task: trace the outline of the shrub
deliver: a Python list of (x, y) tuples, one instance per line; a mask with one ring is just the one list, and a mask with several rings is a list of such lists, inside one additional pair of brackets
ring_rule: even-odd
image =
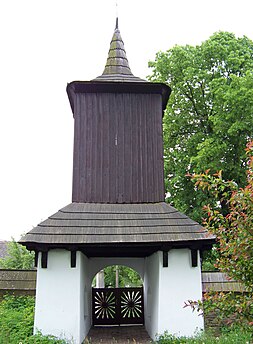
[(33, 335), (34, 311), (34, 297), (28, 296), (21, 296), (5, 295), (2, 302), (0, 302), (0, 344), (49, 344), (68, 344), (65, 340), (58, 339), (52, 336), (44, 336), (40, 333)]
[(204, 207), (206, 214), (203, 224), (208, 231), (215, 235), (217, 239), (216, 251), (216, 268), (227, 275), (228, 279), (239, 281), (245, 291), (238, 293), (235, 290), (228, 293), (222, 292), (207, 292), (204, 296), (204, 303), (198, 303), (197, 307), (204, 306), (205, 313), (217, 311), (223, 319), (232, 319), (233, 323), (253, 325), (253, 262), (253, 183), (253, 140), (247, 144), (246, 152), (248, 156), (248, 168), (246, 177), (247, 183), (245, 187), (241, 188), (233, 181), (227, 181), (223, 180), (221, 171), (213, 175), (209, 174), (209, 170), (201, 174), (195, 174), (192, 176), (196, 187), (202, 190), (211, 193), (216, 199), (216, 205), (207, 205)]
[(31, 336), (33, 332), (34, 304), (34, 297), (22, 296), (18, 297), (6, 295), (0, 305), (0, 344), (13, 343), (20, 343), (21, 339), (26, 338)]
[(68, 342), (62, 339), (59, 339), (55, 337), (50, 335), (46, 336), (43, 336), (40, 332), (28, 338), (23, 341), (19, 342), (19, 344), (56, 344), (68, 344)]

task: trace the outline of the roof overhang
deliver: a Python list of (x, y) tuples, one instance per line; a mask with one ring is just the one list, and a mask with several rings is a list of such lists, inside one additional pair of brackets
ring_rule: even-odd
[(67, 92), (73, 114), (74, 114), (74, 104), (75, 94), (80, 93), (117, 93), (154, 94), (160, 94), (162, 97), (162, 109), (165, 110), (169, 97), (171, 93), (171, 88), (165, 84), (161, 83), (139, 82), (121, 82), (86, 81), (73, 81), (67, 85)]
[(205, 242), (186, 241), (176, 242), (152, 242), (143, 244), (141, 243), (132, 243), (126, 244), (124, 243), (104, 244), (52, 244), (42, 243), (22, 242), (23, 246), (24, 244), (28, 250), (33, 250), (39, 252), (47, 252), (54, 249), (65, 249), (71, 251), (80, 251), (88, 257), (145, 257), (149, 256), (158, 251), (165, 251), (167, 252), (173, 249), (182, 249), (187, 248), (191, 250), (198, 250), (202, 251), (206, 250), (210, 250), (215, 242), (215, 240), (211, 239), (209, 240), (205, 240)]
[(210, 248), (215, 242), (215, 237), (204, 228), (197, 223), (164, 202), (159, 203), (125, 204), (72, 203), (61, 209), (27, 233), (19, 242), (26, 246), (29, 250), (42, 251), (46, 251), (59, 248), (74, 251), (80, 251), (89, 257), (104, 257), (109, 256), (120, 257), (143, 257), (148, 256), (157, 251), (168, 251), (172, 249), (184, 248), (205, 250)]

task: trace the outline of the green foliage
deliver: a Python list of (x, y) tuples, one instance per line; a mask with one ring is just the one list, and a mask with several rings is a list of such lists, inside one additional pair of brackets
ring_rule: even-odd
[(65, 340), (56, 338), (56, 337), (51, 335), (43, 336), (39, 331), (37, 334), (30, 337), (26, 339), (21, 342), (18, 343), (21, 344), (59, 344), (68, 344), (69, 342)]
[[(242, 284), (245, 292), (239, 293), (232, 292), (228, 293), (206, 293), (204, 300), (204, 308), (206, 312), (218, 310), (221, 317), (230, 317), (234, 322), (237, 321), (241, 324), (244, 323), (253, 325), (253, 221), (253, 141), (247, 145), (246, 153), (249, 155), (247, 177), (247, 184), (244, 188), (240, 188), (234, 181), (223, 181), (221, 172), (214, 175), (206, 173), (192, 175), (197, 188), (211, 192), (216, 200), (216, 206), (205, 206), (206, 217), (204, 224), (209, 231), (216, 235), (218, 243), (217, 252), (216, 267), (227, 275), (229, 279), (234, 279)], [(224, 216), (220, 204), (225, 201), (227, 208), (227, 214)]]
[(1, 258), (0, 261), (0, 268), (9, 269), (32, 269), (34, 266), (34, 253), (29, 252), (25, 247), (19, 244), (13, 239), (12, 240), (12, 241), (7, 243), (7, 255), (5, 258)]
[[(137, 272), (130, 268), (125, 266), (118, 266), (119, 282), (119, 287), (127, 287), (125, 286), (134, 287), (138, 287), (142, 285), (143, 284), (142, 280)], [(115, 287), (116, 277), (116, 266), (109, 266), (104, 269), (104, 277), (105, 287)]]
[(235, 330), (228, 331), (224, 333), (218, 337), (206, 333), (202, 333), (193, 337), (178, 337), (171, 335), (166, 332), (163, 334), (157, 337), (156, 343), (161, 344), (181, 344), (185, 343), (190, 344), (211, 344), (215, 343), (220, 344), (248, 344), (252, 342), (252, 333), (249, 331), (241, 329), (233, 329)]
[(18, 297), (10, 296), (5, 296), (4, 300), (0, 304), (0, 344), (13, 343), (19, 343), (21, 340), (31, 336), (33, 331), (34, 297), (28, 297), (22, 296)]
[(215, 263), (218, 257), (218, 249), (217, 245), (214, 245), (212, 249), (213, 250), (208, 251), (204, 251), (203, 253), (202, 266), (202, 271), (218, 271), (218, 269)]
[(43, 336), (39, 333), (33, 336), (34, 308), (34, 297), (28, 296), (18, 296), (20, 297), (6, 295), (3, 300), (0, 304), (0, 344), (45, 344), (49, 343), (56, 344), (67, 344), (67, 342), (63, 340), (60, 340), (52, 336)]
[(212, 174), (222, 169), (224, 178), (228, 180), (233, 180), (240, 186), (244, 186), (246, 182), (245, 176), (246, 160), (244, 148), (253, 131), (253, 118), (252, 114), (253, 102), (253, 42), (246, 37), (237, 38), (230, 32), (217, 32), (199, 46), (176, 46), (165, 52), (157, 53), (155, 61), (149, 64), (153, 72), (150, 78), (151, 81), (168, 83), (172, 88), (172, 92), (164, 118), (165, 181), (168, 194), (168, 201), (178, 209), (194, 219), (200, 222), (203, 215), (202, 207), (206, 204), (214, 205), (213, 195), (209, 192), (199, 193), (186, 175), (190, 173), (200, 173), (208, 169)]

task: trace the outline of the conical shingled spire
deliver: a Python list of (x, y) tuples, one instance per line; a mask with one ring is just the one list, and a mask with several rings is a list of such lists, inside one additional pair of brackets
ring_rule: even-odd
[(103, 74), (95, 79), (97, 81), (119, 81), (126, 82), (124, 81), (137, 82), (144, 82), (146, 81), (134, 76), (131, 71), (126, 54), (123, 41), (118, 26), (118, 18), (116, 18), (116, 24), (113, 36), (111, 42), (107, 60)]

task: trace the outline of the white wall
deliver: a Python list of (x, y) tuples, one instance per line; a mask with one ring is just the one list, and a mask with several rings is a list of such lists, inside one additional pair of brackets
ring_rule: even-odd
[(85, 286), (86, 270), (85, 265), (87, 259), (79, 252), (77, 252), (76, 268), (70, 268), (70, 251), (59, 249), (48, 251), (48, 267), (45, 269), (41, 269), (40, 258), (39, 254), (37, 276), (36, 299), (35, 314), (34, 333), (39, 330), (44, 334), (50, 334), (71, 340), (75, 343), (80, 344), (84, 338), (85, 332), (89, 327), (89, 321), (85, 320), (84, 308), (85, 302), (84, 292)]
[(158, 252), (145, 259), (145, 263), (144, 286), (144, 305), (145, 325), (146, 329), (149, 334), (151, 338), (155, 339), (155, 336), (158, 330), (158, 312), (159, 292), (158, 287), (159, 289), (159, 275), (160, 271), (159, 267), (160, 263), (160, 258)]
[(201, 277), (200, 260), (198, 255), (198, 267), (192, 267), (191, 260), (191, 251), (188, 249), (175, 249), (168, 252), (168, 267), (163, 267), (163, 257), (162, 252), (158, 252), (147, 258), (146, 259), (144, 280), (145, 292), (145, 326), (151, 338), (155, 339), (157, 334), (161, 334), (167, 330), (169, 334), (174, 334), (180, 336), (189, 336), (194, 335), (197, 330), (203, 329), (203, 317), (194, 312), (189, 308), (184, 308), (184, 302), (188, 300), (198, 300), (202, 298), (202, 290)]
[(183, 308), (185, 301), (201, 299), (202, 295), (200, 260), (198, 255), (198, 267), (192, 267), (191, 260), (191, 251), (187, 249), (170, 250), (168, 256), (168, 267), (164, 268), (162, 262), (162, 252), (157, 252), (146, 258), (86, 258), (81, 252), (77, 252), (76, 268), (70, 268), (70, 252), (66, 250), (56, 249), (48, 252), (48, 266), (45, 270), (41, 268), (39, 255), (37, 278), (36, 302), (35, 315), (35, 330), (39, 330), (44, 334), (50, 334), (72, 340), (76, 344), (80, 344), (88, 333), (92, 322), (91, 305), (91, 286), (92, 280), (96, 273), (108, 265), (124, 265), (132, 268), (140, 274), (144, 281), (144, 302), (145, 326), (150, 336), (154, 339), (158, 333), (162, 333), (166, 330), (171, 334), (191, 336), (198, 329), (203, 329), (203, 318), (196, 313), (192, 313), (191, 308)]
[(105, 257), (99, 258), (101, 257), (94, 257), (96, 258), (91, 258), (89, 259), (90, 267), (90, 277), (93, 279), (98, 272), (107, 266), (120, 265), (126, 266), (131, 268), (137, 272), (143, 280), (144, 276), (144, 267), (145, 259), (143, 258), (126, 258), (122, 257), (110, 258)]
[(80, 252), (77, 251), (76, 268), (70, 268), (70, 251), (59, 249), (55, 249), (48, 252), (48, 266), (45, 270), (41, 268), (41, 253), (39, 256), (37, 274), (36, 300), (34, 329), (42, 332), (42, 334), (49, 334), (71, 340), (76, 344), (80, 344), (88, 334), (92, 321), (91, 298), (92, 290), (91, 286), (92, 280), (96, 273), (107, 266), (114, 265), (124, 265), (132, 268), (138, 272), (143, 279), (144, 273), (144, 258), (88, 258)]
[(80, 310), (80, 328), (79, 333), (80, 333), (79, 337), (81, 342), (84, 340), (90, 330), (91, 324), (91, 281), (89, 267), (89, 260), (86, 256), (79, 252), (80, 256), (80, 271), (81, 275), (80, 284), (80, 305), (79, 303)]
[(160, 272), (159, 277), (159, 304), (158, 327), (157, 332), (162, 333), (167, 329), (169, 333), (181, 336), (193, 336), (198, 330), (203, 329), (203, 317), (196, 312), (192, 312), (191, 307), (184, 308), (184, 303), (189, 300), (200, 300), (202, 297), (201, 270), (199, 252), (198, 255), (198, 267), (192, 267), (191, 258), (191, 251), (188, 249), (175, 249), (168, 252), (168, 267), (164, 268), (162, 265), (162, 252), (159, 252), (160, 260), (159, 268)]

